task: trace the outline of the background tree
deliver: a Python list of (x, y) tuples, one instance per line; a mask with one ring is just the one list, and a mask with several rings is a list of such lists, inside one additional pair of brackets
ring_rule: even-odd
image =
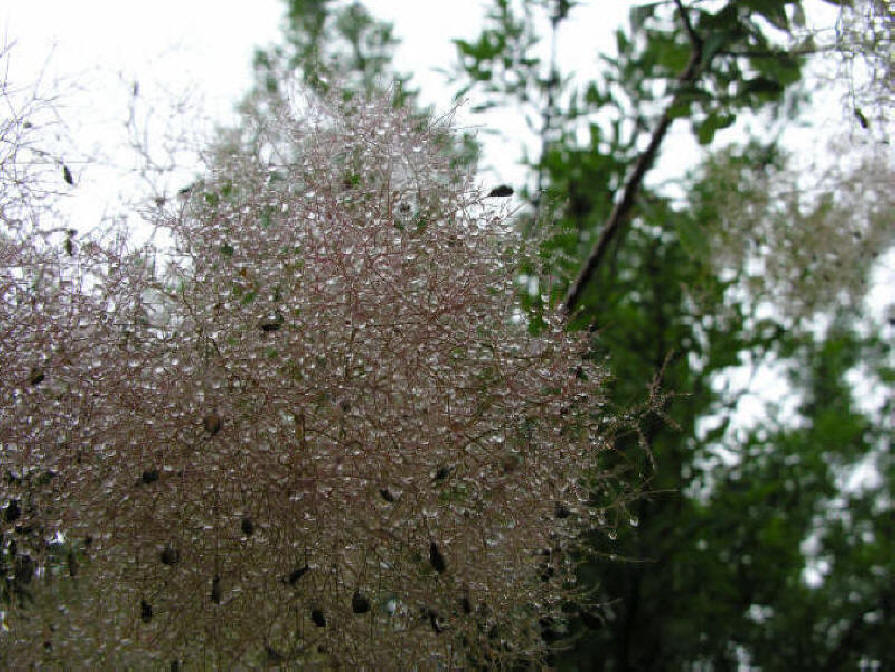
[(393, 71), (390, 66), (398, 40), (394, 37), (392, 24), (374, 19), (361, 2), (342, 2), (338, 0), (286, 0), (285, 43), (265, 50), (257, 50), (255, 58), (259, 86), (271, 94), (291, 80), (291, 73), (297, 73), (308, 88), (323, 92), (336, 82), (341, 89), (351, 89), (369, 93), (376, 90), (392, 89), (398, 96), (397, 102), (403, 102), (403, 95), (412, 95), (413, 91), (404, 89), (409, 78)]
[[(623, 406), (633, 403), (658, 371), (674, 398), (666, 414), (616, 442), (618, 457), (638, 441), (650, 447), (639, 467), (654, 491), (633, 505), (613, 535), (592, 534), (592, 555), (584, 557), (579, 577), (598, 592), (594, 610), (571, 620), (572, 644), (555, 658), (559, 669), (688, 669), (701, 664), (725, 670), (748, 662), (769, 669), (824, 669), (888, 663), (881, 635), (892, 622), (885, 538), (891, 482), (888, 452), (889, 402), (874, 412), (857, 410), (846, 381), (858, 365), (890, 396), (886, 345), (856, 326), (872, 263), (892, 245), (891, 165), (883, 152), (867, 152), (848, 170), (807, 180), (776, 142), (766, 140), (715, 153), (683, 186), (684, 197), (671, 198), (644, 184), (675, 118), (690, 122), (699, 143), (711, 147), (715, 134), (756, 109), (772, 112), (779, 133), (808, 91), (798, 89), (803, 63), (812, 52), (864, 53), (880, 74), (886, 72), (891, 15), (875, 3), (844, 7), (840, 25), (873, 24), (873, 50), (839, 32), (833, 44), (804, 31), (804, 8), (797, 2), (647, 3), (632, 7), (630, 27), (618, 32), (616, 53), (605, 58), (605, 76), (580, 84), (537, 56), (538, 24), (557, 28), (575, 16), (571, 3), (516, 3), (497, 1), (479, 38), (457, 41), (467, 93), (473, 86), (489, 96), (488, 105), (529, 105), (534, 127), (539, 113), (543, 153), (533, 164), (532, 214), (522, 223), (527, 227), (549, 226), (555, 235), (542, 247), (541, 262), (527, 269), (533, 325), (543, 307), (564, 300), (574, 324), (594, 330), (594, 348), (614, 372), (610, 399)], [(745, 363), (755, 369), (775, 361), (800, 374), (792, 378), (792, 396), (804, 395), (797, 420), (785, 409), (768, 409), (769, 419), (751, 431), (736, 421), (740, 390), (724, 390), (724, 378)], [(862, 490), (847, 483), (870, 462), (877, 477)], [(836, 318), (829, 334), (809, 327), (820, 316)], [(890, 83), (876, 75), (877, 93), (888, 96)], [(835, 570), (821, 579), (818, 564)]]

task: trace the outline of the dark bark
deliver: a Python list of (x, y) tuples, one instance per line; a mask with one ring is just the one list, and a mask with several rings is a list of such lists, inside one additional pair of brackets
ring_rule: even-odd
[[(604, 258), (610, 244), (618, 234), (630, 214), (646, 173), (651, 166), (672, 122), (671, 111), (678, 102), (678, 94), (675, 95), (663, 113), (652, 135), (648, 146), (638, 159), (622, 190), (622, 197), (615, 205), (598, 239), (594, 245), (578, 275), (571, 284), (565, 298), (563, 309), (566, 315), (572, 315), (579, 303), (584, 290)], [(692, 51), (688, 64), (677, 80), (678, 91), (698, 77), (703, 67), (703, 56), (702, 41), (693, 29), (687, 12), (680, 0), (675, 0), (692, 46)]]

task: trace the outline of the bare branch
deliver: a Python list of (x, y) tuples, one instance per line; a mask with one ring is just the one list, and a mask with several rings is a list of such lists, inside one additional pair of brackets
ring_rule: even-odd
[[(629, 215), (642, 184), (645, 174), (649, 170), (673, 120), (670, 111), (677, 105), (680, 94), (676, 93), (662, 114), (645, 150), (638, 159), (622, 190), (622, 197), (615, 205), (600, 235), (578, 275), (569, 287), (563, 306), (566, 315), (573, 314), (584, 290), (605, 256), (610, 244), (617, 235)], [(687, 66), (677, 79), (678, 91), (685, 85), (695, 81), (702, 69), (702, 41), (693, 30), (687, 12), (679, 0), (675, 0), (692, 43), (692, 51)]]

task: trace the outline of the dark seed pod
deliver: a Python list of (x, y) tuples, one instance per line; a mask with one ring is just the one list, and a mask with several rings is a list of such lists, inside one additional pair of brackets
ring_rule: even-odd
[(446, 562), (436, 542), (432, 541), (430, 544), (429, 553), (429, 559), (432, 566), (439, 574), (443, 573), (446, 568)]
[(178, 550), (168, 545), (163, 550), (160, 555), (161, 562), (166, 565), (171, 566), (176, 565), (180, 559)]
[(142, 482), (145, 484), (149, 484), (155, 482), (159, 479), (159, 473), (157, 469), (152, 469), (148, 470), (144, 470), (142, 474)]
[(464, 595), (461, 600), (461, 606), (463, 610), (464, 614), (470, 614), (472, 610), (471, 602), (468, 595)]
[(382, 498), (387, 502), (394, 502), (395, 498), (388, 488), (384, 488), (379, 491)]
[(356, 590), (353, 595), (352, 600), (352, 611), (356, 614), (360, 614), (367, 613), (371, 607), (369, 599), (362, 593), (358, 590)]
[(63, 164), (62, 170), (63, 174), (63, 178), (66, 183), (73, 186), (73, 178), (72, 174), (70, 170), (67, 166)]
[(43, 381), (45, 377), (43, 372), (39, 369), (34, 368), (31, 371), (29, 379), (29, 383), (33, 386), (39, 385)]
[(69, 571), (69, 575), (73, 577), (77, 576), (79, 567), (78, 561), (76, 556), (73, 551), (69, 551), (67, 555), (67, 559)]
[(18, 519), (21, 515), (21, 510), (18, 499), (11, 499), (4, 511), (4, 517), (6, 522), (10, 523)]
[(259, 326), (262, 331), (266, 333), (275, 332), (281, 328), (284, 322), (284, 318), (282, 314), (277, 312), (263, 318), (259, 323)]
[(251, 536), (254, 531), (254, 525), (252, 520), (248, 517), (243, 517), (241, 521), (241, 531), (247, 536)]
[(503, 458), (502, 464), (503, 472), (507, 474), (515, 472), (521, 463), (521, 459), (515, 455), (508, 455)]
[(445, 480), (449, 476), (454, 469), (454, 467), (450, 466), (442, 466), (437, 470), (433, 479), (435, 482)]
[(141, 600), (141, 618), (144, 623), (150, 623), (153, 617), (153, 609), (152, 605), (144, 600)]
[(216, 604), (220, 604), (221, 598), (220, 578), (218, 575), (214, 575), (212, 582), (212, 586), (210, 596), (212, 603)]
[(507, 185), (499, 185), (491, 190), (486, 197), (492, 198), (490, 197), (504, 198), (512, 196), (514, 192), (513, 188)]
[(427, 614), (432, 630), (437, 634), (441, 633), (443, 629), (439, 619), (439, 615), (437, 611), (433, 609), (428, 609)]
[(556, 518), (564, 519), (570, 517), (570, 509), (566, 505), (561, 502), (555, 502), (555, 514)]
[(72, 257), (74, 254), (74, 244), (71, 238), (67, 238), (64, 242), (64, 249), (67, 255)]
[(290, 573), (286, 580), (290, 585), (294, 585), (309, 571), (309, 567), (306, 565), (302, 567), (297, 568)]
[(216, 413), (209, 413), (203, 417), (203, 428), (212, 436), (216, 435), (220, 431), (222, 424), (222, 418)]
[(311, 618), (315, 626), (322, 628), (326, 627), (326, 620), (323, 611), (319, 609), (313, 609), (311, 613)]

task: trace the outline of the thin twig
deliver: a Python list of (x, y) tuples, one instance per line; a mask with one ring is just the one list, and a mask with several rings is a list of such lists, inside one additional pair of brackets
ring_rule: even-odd
[[(579, 274), (571, 284), (562, 307), (566, 315), (571, 315), (577, 307), (584, 289), (603, 259), (611, 242), (616, 236), (631, 210), (647, 170), (651, 167), (660, 146), (673, 120), (670, 113), (678, 102), (678, 92), (664, 111), (646, 149), (638, 159), (631, 174), (625, 182), (621, 198), (615, 205), (600, 235)], [(675, 0), (692, 45), (692, 51), (688, 64), (677, 80), (677, 90), (681, 91), (683, 85), (693, 82), (701, 72), (702, 64), (703, 43), (693, 28), (686, 10), (680, 0)]]

